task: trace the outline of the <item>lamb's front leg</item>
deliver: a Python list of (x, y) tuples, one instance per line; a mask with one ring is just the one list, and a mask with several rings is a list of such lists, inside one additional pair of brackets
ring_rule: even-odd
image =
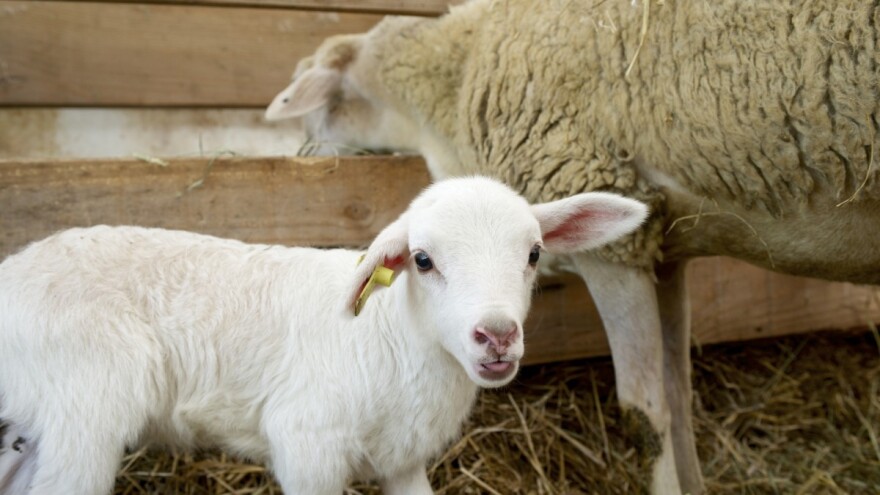
[(619, 399), (629, 437), (637, 443), (650, 485), (652, 495), (680, 495), (682, 491), (677, 473), (672, 440), (670, 413), (664, 386), (664, 346), (654, 281), (650, 273), (642, 269), (606, 262), (589, 255), (579, 255), (575, 260), (579, 271), (587, 284), (604, 323), (611, 349)]
[(265, 432), (270, 444), (272, 470), (285, 495), (339, 495), (344, 492), (350, 473), (347, 452), (347, 443), (344, 434), (336, 434), (324, 425), (300, 425), (293, 427), (287, 423), (286, 418), (296, 417), (295, 413), (286, 413), (282, 410), (266, 420)]
[(658, 283), (657, 293), (664, 340), (666, 397), (670, 408), (673, 443), (679, 478), (684, 492), (690, 495), (701, 495), (704, 489), (700, 465), (697, 453), (693, 425), (690, 344), (691, 329), (689, 300), (686, 286), (685, 271), (686, 262), (663, 264), (657, 268)]
[(383, 479), (380, 483), (381, 488), (384, 495), (432, 495), (433, 491), (428, 480), (426, 469), (423, 464), (411, 468), (403, 470), (396, 475)]

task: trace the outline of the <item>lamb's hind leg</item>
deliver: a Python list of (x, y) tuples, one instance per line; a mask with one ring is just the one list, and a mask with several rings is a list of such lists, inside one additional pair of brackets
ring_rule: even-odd
[(155, 395), (148, 393), (148, 383), (153, 383), (147, 366), (137, 362), (145, 347), (139, 347), (137, 356), (115, 361), (109, 357), (112, 349), (96, 357), (97, 353), (76, 355), (62, 362), (63, 356), (53, 356), (46, 366), (46, 378), (34, 381), (32, 385), (44, 399), (37, 401), (21, 401), (31, 404), (27, 429), (32, 432), (37, 444), (36, 468), (30, 495), (106, 495), (111, 493), (125, 447), (133, 443), (143, 431), (149, 414), (149, 399)]
[(58, 410), (58, 417), (65, 417), (60, 421), (55, 421), (52, 427), (44, 429), (38, 442), (36, 468), (30, 495), (105, 495), (111, 493), (119, 465), (124, 453), (126, 430), (123, 425), (112, 425), (107, 422), (101, 426), (98, 421), (85, 419), (75, 420), (75, 416), (67, 416), (63, 410)]
[(0, 495), (9, 494), (9, 495), (26, 494), (32, 482), (36, 465), (36, 447), (35, 442), (29, 439), (27, 433), (13, 425), (0, 426)]
[(663, 265), (657, 268), (658, 281), (657, 292), (661, 322), (663, 327), (664, 350), (665, 386), (667, 400), (670, 408), (673, 444), (678, 474), (684, 492), (691, 495), (701, 495), (704, 489), (699, 460), (697, 455), (692, 417), (692, 395), (690, 345), (691, 326), (690, 321), (690, 309), (685, 277), (685, 262)]
[(650, 273), (644, 270), (606, 262), (589, 255), (579, 255), (575, 260), (581, 275), (587, 283), (603, 321), (611, 348), (619, 399), (630, 438), (637, 442), (646, 476), (650, 481), (650, 492), (655, 495), (678, 495), (682, 493), (677, 473), (672, 441), (670, 413), (664, 389), (663, 342), (655, 285)]

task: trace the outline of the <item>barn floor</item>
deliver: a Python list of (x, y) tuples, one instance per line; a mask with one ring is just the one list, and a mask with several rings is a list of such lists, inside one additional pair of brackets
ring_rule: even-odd
[[(695, 426), (709, 494), (877, 495), (880, 491), (880, 338), (876, 333), (822, 333), (762, 341), (714, 346), (695, 351)], [(639, 494), (642, 480), (636, 454), (622, 436), (609, 359), (595, 359), (527, 368), (509, 388), (483, 393), (464, 437), (433, 465), (431, 478), (437, 494)], [(176, 457), (138, 452), (127, 458), (118, 478), (116, 494), (280, 494), (261, 467), (237, 463), (223, 456)], [(347, 494), (379, 494), (375, 487), (357, 484)]]

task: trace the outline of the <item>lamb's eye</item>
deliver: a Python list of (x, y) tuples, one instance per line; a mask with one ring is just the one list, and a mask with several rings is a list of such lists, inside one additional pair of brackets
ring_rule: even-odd
[(530, 252), (528, 261), (529, 263), (532, 267), (536, 266), (540, 256), (540, 247), (538, 246), (534, 246)]
[(417, 252), (414, 256), (415, 263), (418, 269), (423, 272), (431, 270), (433, 268), (433, 264), (430, 258), (426, 253), (422, 252)]

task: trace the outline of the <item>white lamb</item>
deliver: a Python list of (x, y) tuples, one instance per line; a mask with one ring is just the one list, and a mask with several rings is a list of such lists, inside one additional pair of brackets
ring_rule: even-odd
[(653, 214), (637, 232), (599, 250), (574, 256), (573, 263), (588, 285), (609, 337), (620, 400), (651, 494), (705, 493), (691, 419), (690, 316), (684, 279), (686, 261), (697, 256), (726, 255), (784, 273), (863, 283), (880, 284), (880, 152), (879, 61), (880, 4), (856, 0), (821, 0), (813, 2), (745, 2), (738, 0), (629, 1), (625, 0), (469, 0), (438, 19), (389, 17), (364, 34), (331, 37), (298, 66), (295, 80), (267, 108), (267, 118), (303, 117), (313, 140), (357, 147), (416, 151), (423, 154), (434, 179), (476, 173), (500, 178), (534, 203), (587, 191), (611, 191), (649, 203)]
[[(647, 216), (645, 204), (608, 193), (589, 193), (534, 206), (502, 184), (486, 178), (462, 178), (436, 183), (414, 200), (407, 211), (379, 234), (358, 264), (362, 252), (256, 245), (185, 232), (133, 227), (97, 227), (67, 230), (35, 243), (0, 263), (0, 415), (9, 424), (0, 445), (0, 494), (91, 495), (110, 492), (124, 448), (150, 442), (184, 449), (215, 446), (269, 465), (287, 494), (340, 494), (350, 479), (377, 478), (386, 494), (431, 494), (425, 464), (456, 436), (473, 403), (478, 386), (498, 387), (513, 379), (523, 352), (522, 322), (528, 310), (539, 252), (571, 252), (598, 247), (636, 229)], [(397, 278), (389, 288), (374, 292), (357, 317), (352, 314), (365, 284), (381, 264), (395, 271)]]

